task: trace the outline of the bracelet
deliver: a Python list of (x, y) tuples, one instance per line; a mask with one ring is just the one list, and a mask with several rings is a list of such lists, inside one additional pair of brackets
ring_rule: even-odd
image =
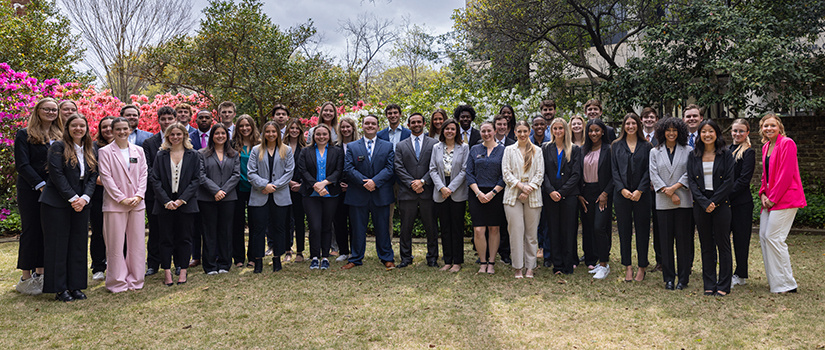
[(480, 192), (476, 193), (476, 197), (478, 198), (482, 193), (479, 191)]

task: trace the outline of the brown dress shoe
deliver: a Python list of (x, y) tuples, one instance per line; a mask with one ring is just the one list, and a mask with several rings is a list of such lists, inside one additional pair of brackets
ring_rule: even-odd
[(387, 271), (394, 269), (395, 269), (396, 265), (392, 262), (388, 261), (384, 263), (384, 265)]
[(353, 268), (357, 265), (353, 264), (355, 263), (349, 262), (348, 263), (344, 265), (339, 269), (344, 270), (348, 270)]
[(200, 265), (201, 263), (202, 262), (198, 259), (191, 259), (189, 263), (189, 267), (196, 267)]

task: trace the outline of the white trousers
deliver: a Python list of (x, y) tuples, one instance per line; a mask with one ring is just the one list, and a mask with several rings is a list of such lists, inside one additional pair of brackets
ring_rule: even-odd
[(504, 205), (504, 209), (508, 224), (508, 228), (512, 263), (512, 267), (518, 269), (524, 268), (531, 269), (536, 269), (536, 255), (538, 246), (537, 237), (537, 230), (541, 214), (541, 208), (530, 208), (528, 203), (523, 203), (517, 200), (515, 206)]
[(797, 288), (797, 284), (794, 278), (787, 245), (785, 241), (788, 235), (797, 212), (798, 208), (785, 209), (770, 211), (763, 209), (760, 216), (760, 225), (759, 234), (766, 275), (771, 292), (776, 293), (785, 292)]

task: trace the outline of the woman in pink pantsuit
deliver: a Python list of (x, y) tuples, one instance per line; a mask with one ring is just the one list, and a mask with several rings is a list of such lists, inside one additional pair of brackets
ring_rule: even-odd
[[(144, 217), (145, 207), (144, 196), (147, 184), (147, 166), (143, 149), (127, 141), (131, 131), (126, 118), (118, 117), (111, 124), (115, 138), (114, 142), (100, 149), (98, 154), (100, 179), (105, 190), (103, 205), (103, 231), (106, 248), (107, 262), (106, 286), (108, 290), (114, 293), (142, 288), (144, 282), (145, 264), (145, 224)], [(124, 243), (128, 249), (124, 257)]]

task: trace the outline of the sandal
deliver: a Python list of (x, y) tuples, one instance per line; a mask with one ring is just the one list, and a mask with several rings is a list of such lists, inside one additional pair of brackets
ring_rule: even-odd
[(445, 264), (441, 269), (440, 267), (440, 271), (446, 271), (450, 270), (450, 269), (452, 265), (450, 264)]
[(461, 265), (459, 264), (453, 264), (449, 271), (453, 273), (456, 273), (460, 271), (461, 269)]
[(477, 273), (486, 273), (487, 271), (487, 267), (488, 263), (486, 262), (480, 262), (480, 268)]
[[(637, 272), (635, 280), (637, 282), (641, 282), (645, 279), (646, 275), (646, 268), (642, 267), (639, 267), (637, 271)], [(641, 279), (639, 279), (639, 275), (641, 275)]]
[(495, 262), (488, 262), (487, 265), (487, 274), (491, 274), (489, 275), (495, 274), (495, 267), (494, 269)]

